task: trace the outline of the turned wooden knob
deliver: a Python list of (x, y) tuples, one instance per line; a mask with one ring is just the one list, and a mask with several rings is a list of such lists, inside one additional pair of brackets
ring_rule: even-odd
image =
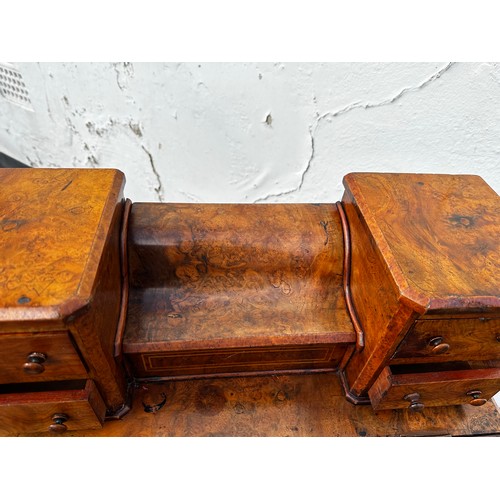
[(472, 397), (472, 400), (468, 403), (474, 406), (479, 406), (483, 405), (488, 401), (485, 399), (480, 397), (483, 393), (479, 390), (472, 390), (466, 393), (466, 395)]
[(497, 342), (500, 342), (500, 334), (497, 334), (496, 339)]
[(413, 412), (419, 412), (423, 410), (424, 408), (424, 404), (420, 402), (420, 394), (418, 393), (412, 393), (405, 396), (404, 395), (404, 400), (411, 402), (410, 403), (408, 409)]
[(31, 374), (39, 374), (44, 372), (45, 368), (43, 365), (47, 358), (46, 354), (36, 352), (32, 352), (32, 353), (28, 355), (26, 363), (24, 363), (23, 368), (24, 372)]
[(450, 349), (450, 345), (444, 342), (443, 341), (443, 337), (433, 337), (429, 342), (429, 346), (433, 347), (432, 348), (432, 353), (437, 355), (446, 353)]
[(54, 414), (52, 418), (53, 422), (54, 423), (49, 426), (49, 430), (55, 433), (61, 434), (67, 431), (67, 426), (64, 424), (69, 418), (66, 414), (62, 413), (56, 413), (58, 414)]

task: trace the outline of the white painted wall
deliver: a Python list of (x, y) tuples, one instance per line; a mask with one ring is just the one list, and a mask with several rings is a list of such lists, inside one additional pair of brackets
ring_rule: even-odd
[(76, 63), (13, 63), (21, 71), (30, 92), (34, 113), (0, 99), (0, 150), (17, 159), (37, 167), (109, 167), (122, 169), (127, 175), (126, 195), (134, 201), (257, 202), (335, 202), (342, 196), (342, 175), (352, 171), (471, 173), (480, 175), (500, 194), (500, 63), (434, 63), (223, 63), (157, 63)]
[(480, 174), (496, 191), (500, 193), (500, 63), (434, 63), (263, 63), (115, 64), (17, 63), (30, 91), (34, 112), (27, 111), (0, 98), (0, 149), (27, 164), (46, 167), (115, 167), (125, 171), (128, 181), (126, 193), (133, 201), (274, 202), (331, 202), (340, 199), (342, 175), (350, 171), (395, 171), (469, 173)]

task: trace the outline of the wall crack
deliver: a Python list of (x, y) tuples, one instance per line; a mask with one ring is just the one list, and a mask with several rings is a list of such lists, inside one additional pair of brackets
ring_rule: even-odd
[(154, 188), (154, 189), (157, 194), (159, 201), (162, 202), (164, 201), (164, 191), (163, 186), (160, 175), (156, 169), (153, 157), (151, 153), (143, 146), (145, 145), (141, 145), (141, 147), (147, 155), (148, 155), (152, 171), (156, 178), (158, 183), (158, 186)]
[(348, 105), (334, 112), (327, 112), (321, 115), (316, 120), (315, 131), (319, 123), (319, 122), (328, 117), (333, 118), (340, 116), (353, 110), (359, 108), (368, 109), (390, 105), (397, 101), (407, 93), (419, 90), (427, 86), (434, 81), (438, 79), (454, 65), (454, 62), (450, 62), (419, 84), (415, 86), (405, 87), (393, 96), (376, 103), (369, 103), (356, 102)]
[(311, 153), (305, 168), (304, 169), (301, 174), (301, 177), (298, 186), (282, 192), (278, 193), (272, 193), (262, 197), (256, 199), (253, 203), (256, 203), (261, 201), (265, 201), (272, 197), (275, 198), (297, 191), (301, 189), (304, 182), (305, 177), (309, 170), (312, 164), (315, 154), (315, 148), (313, 131), (311, 125), (309, 128), (309, 132), (311, 144)]
[(309, 132), (311, 144), (311, 153), (304, 169), (302, 170), (300, 180), (297, 186), (278, 193), (272, 193), (256, 199), (254, 203), (267, 200), (271, 198), (276, 198), (299, 191), (303, 186), (305, 178), (311, 167), (315, 154), (315, 135), (320, 124), (324, 120), (328, 118), (332, 119), (350, 112), (351, 111), (361, 108), (366, 110), (390, 105), (402, 98), (406, 94), (410, 92), (419, 91), (438, 79), (456, 64), (455, 62), (448, 62), (448, 63), (417, 85), (405, 87), (394, 95), (378, 102), (365, 102), (357, 101), (335, 111), (329, 111), (322, 114), (318, 114), (313, 124), (309, 128)]

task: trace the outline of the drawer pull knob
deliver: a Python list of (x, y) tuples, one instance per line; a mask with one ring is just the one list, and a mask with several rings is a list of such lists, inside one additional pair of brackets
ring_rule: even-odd
[(404, 399), (405, 400), (410, 402), (408, 409), (413, 412), (421, 412), (424, 408), (424, 404), (420, 402), (420, 394), (418, 393), (412, 393), (405, 396)]
[(41, 374), (46, 369), (43, 365), (47, 358), (46, 354), (36, 352), (32, 352), (32, 353), (28, 355), (26, 363), (24, 363), (23, 368), (24, 372), (31, 374)]
[(482, 393), (480, 390), (472, 390), (466, 393), (466, 395), (472, 397), (472, 400), (468, 403), (474, 406), (479, 406), (483, 405), (488, 401), (485, 399), (480, 397)]
[(433, 347), (432, 348), (432, 353), (437, 355), (442, 354), (443, 354), (449, 351), (450, 347), (450, 345), (444, 342), (443, 341), (443, 337), (433, 337), (429, 342), (429, 346)]
[(497, 342), (500, 342), (500, 334), (497, 334), (496, 339)]
[(49, 430), (55, 433), (59, 434), (63, 433), (67, 431), (67, 427), (64, 422), (65, 422), (69, 419), (68, 415), (67, 415), (63, 413), (56, 413), (58, 414), (54, 414), (52, 418), (53, 422), (54, 423), (49, 426)]

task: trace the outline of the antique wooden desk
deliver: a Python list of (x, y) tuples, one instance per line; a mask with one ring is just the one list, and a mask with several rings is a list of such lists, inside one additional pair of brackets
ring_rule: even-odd
[[(254, 435), (363, 435), (500, 433), (499, 413), (490, 398), (500, 390), (499, 198), (479, 176), (418, 174), (350, 174), (344, 178), (345, 194), (337, 204), (242, 205), (133, 203), (123, 198), (124, 175), (116, 170), (54, 169), (0, 169), (0, 223), (0, 435), (55, 433), (95, 435), (143, 434), (140, 424), (159, 435), (238, 435), (230, 416), (252, 410), (257, 423), (263, 415), (283, 422), (265, 429), (254, 422)], [(164, 418), (162, 428), (153, 430), (139, 414), (149, 416), (175, 410), (176, 418)], [(222, 415), (213, 429), (197, 425), (192, 409), (200, 415)], [(409, 422), (407, 431), (394, 429), (393, 420)], [(315, 410), (318, 396), (322, 399), (321, 411)], [(251, 426), (240, 433), (251, 436)], [(324, 425), (326, 413), (333, 423)]]

